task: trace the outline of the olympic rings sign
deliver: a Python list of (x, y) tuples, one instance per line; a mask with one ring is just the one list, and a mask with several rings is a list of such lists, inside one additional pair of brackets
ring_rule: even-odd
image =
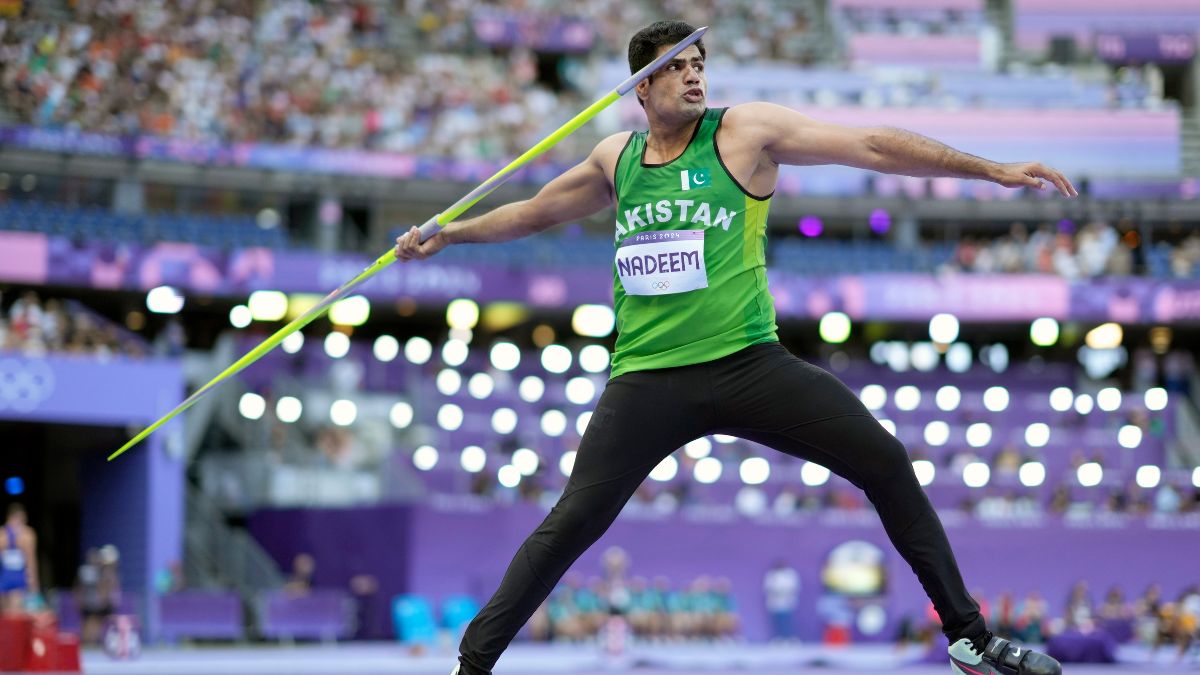
[(667, 290), (670, 286), (670, 280), (661, 280), (657, 281), (651, 283), (652, 288), (656, 290)]
[(0, 410), (11, 409), (20, 412), (28, 412), (34, 410), (55, 392), (55, 375), (51, 368), (43, 361), (7, 358), (0, 360)]

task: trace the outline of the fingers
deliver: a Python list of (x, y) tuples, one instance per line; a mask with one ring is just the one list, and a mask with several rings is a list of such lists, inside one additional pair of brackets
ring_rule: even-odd
[(1060, 172), (1040, 164), (1034, 164), (1030, 168), (1027, 174), (1031, 176), (1034, 186), (1041, 190), (1044, 187), (1040, 179), (1043, 178), (1051, 182), (1062, 195), (1066, 197), (1077, 197), (1078, 193), (1068, 179)]
[(429, 254), (421, 249), (420, 235), (417, 226), (412, 226), (409, 231), (397, 238), (397, 245), (394, 252), (395, 257), (401, 262), (407, 262), (413, 260), (421, 260), (427, 258)]

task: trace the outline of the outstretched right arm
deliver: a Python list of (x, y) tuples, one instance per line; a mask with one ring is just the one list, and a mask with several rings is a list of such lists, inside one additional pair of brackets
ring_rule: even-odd
[(531, 199), (506, 204), (478, 217), (451, 223), (421, 244), (417, 226), (398, 238), (395, 256), (402, 262), (424, 259), (435, 254), (449, 244), (497, 242), (509, 241), (539, 233), (555, 225), (589, 216), (611, 205), (613, 196), (609, 177), (628, 134), (617, 134), (602, 141), (585, 160), (549, 182)]

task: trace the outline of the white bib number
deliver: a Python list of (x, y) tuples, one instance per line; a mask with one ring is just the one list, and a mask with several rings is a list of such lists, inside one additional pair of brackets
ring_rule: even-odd
[(672, 294), (707, 288), (708, 284), (704, 256), (704, 230), (673, 230), (639, 233), (626, 238), (616, 250), (616, 264), (618, 276), (627, 295), (651, 296)]

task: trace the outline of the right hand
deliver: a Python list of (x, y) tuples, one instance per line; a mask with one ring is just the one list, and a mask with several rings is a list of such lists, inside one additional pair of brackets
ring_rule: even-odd
[(420, 233), (418, 227), (413, 226), (409, 231), (396, 239), (395, 257), (401, 262), (407, 262), (413, 260), (423, 260), (435, 254), (445, 248), (449, 243), (443, 231), (439, 231), (423, 243), (420, 242)]

